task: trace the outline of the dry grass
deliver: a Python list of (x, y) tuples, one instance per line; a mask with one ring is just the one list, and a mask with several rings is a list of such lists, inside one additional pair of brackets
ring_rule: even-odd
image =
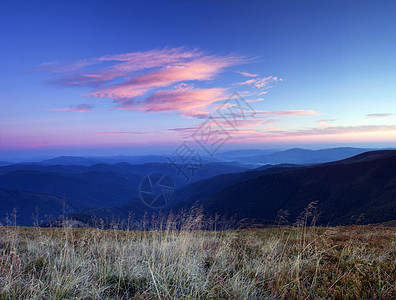
[(360, 226), (336, 228), (309, 228), (305, 227), (270, 229), (226, 231), (210, 231), (198, 230), (204, 221), (200, 216), (193, 216), (177, 229), (168, 219), (163, 222), (159, 231), (129, 231), (89, 229), (0, 227), (0, 299), (110, 299), (160, 299), (272, 299), (285, 298), (305, 299), (309, 298), (360, 299), (396, 299), (396, 232), (394, 228)]

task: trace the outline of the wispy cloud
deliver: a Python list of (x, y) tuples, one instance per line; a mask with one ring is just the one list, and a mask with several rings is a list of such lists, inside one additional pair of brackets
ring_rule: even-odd
[(317, 141), (321, 140), (327, 142), (332, 139), (338, 140), (343, 138), (351, 140), (351, 138), (358, 139), (359, 136), (366, 140), (369, 135), (373, 139), (377, 138), (388, 139), (393, 136), (396, 137), (396, 125), (389, 126), (373, 125), (358, 125), (356, 126), (336, 126), (321, 128), (317, 128), (293, 130), (289, 130), (253, 129), (236, 131), (232, 132), (234, 142), (264, 142), (306, 140)]
[(76, 106), (71, 105), (67, 108), (60, 108), (50, 109), (48, 110), (56, 111), (60, 111), (77, 112), (88, 112), (92, 111), (92, 110), (94, 106), (90, 104), (81, 104), (77, 105), (74, 105)]
[(245, 77), (257, 77), (260, 75), (256, 74), (253, 74), (248, 72), (240, 71), (236, 71), (236, 73), (240, 74)]
[(268, 77), (250, 79), (240, 83), (240, 85), (248, 85), (253, 86), (260, 90), (267, 89), (271, 88), (273, 83), (283, 81), (283, 79), (276, 76), (266, 76)]
[[(313, 110), (295, 110), (273, 111), (268, 111), (254, 110), (254, 112), (251, 112), (250, 117), (252, 119), (262, 119), (275, 118), (299, 116), (316, 116), (320, 114)], [(192, 112), (189, 116), (199, 119), (207, 119), (210, 115), (214, 119), (218, 120), (224, 119), (224, 116), (212, 115), (208, 114), (210, 113), (198, 112), (196, 113)], [(235, 119), (244, 120), (246, 117), (245, 112), (244, 114), (236, 112), (229, 112), (225, 111), (224, 114), (226, 118), (231, 118)], [(231, 108), (234, 104), (230, 105)]]
[(56, 61), (46, 62), (42, 63), (35, 68), (24, 71), (28, 73), (31, 72), (45, 72), (62, 74), (63, 73), (70, 73), (78, 71), (89, 66), (93, 65), (97, 63), (97, 59), (90, 59), (86, 60), (80, 60), (75, 62), (69, 63), (64, 63)]
[(257, 111), (254, 113), (258, 116), (275, 116), (279, 117), (290, 116), (314, 116), (319, 114), (316, 111), (312, 110), (284, 110), (282, 111)]
[(151, 112), (156, 112), (183, 111), (183, 116), (194, 116), (198, 114), (205, 114), (207, 106), (214, 102), (224, 99), (226, 96), (225, 90), (221, 88), (201, 89), (196, 89), (188, 87), (190, 88), (178, 88), (166, 90), (159, 90), (144, 100), (140, 101), (130, 100), (117, 101), (118, 105), (114, 108), (118, 109)]
[[(209, 134), (215, 134), (213, 135), (220, 134), (226, 132), (227, 135), (234, 135), (243, 136), (255, 134), (263, 130), (263, 125), (270, 129), (274, 130), (273, 125), (277, 122), (271, 119), (265, 120), (238, 120), (235, 122), (236, 128), (230, 124), (227, 120), (217, 120), (212, 118), (205, 121), (205, 128), (211, 128)], [(179, 133), (182, 137), (187, 138), (198, 131), (200, 124), (196, 127), (191, 127), (173, 128), (168, 130), (174, 132)]]
[(336, 119), (322, 119), (317, 121), (316, 120), (316, 124), (323, 127), (327, 127), (334, 126), (332, 123), (336, 121)]
[[(89, 97), (110, 98), (116, 103), (115, 109), (123, 109), (145, 111), (169, 111), (173, 110), (186, 111), (207, 105), (220, 100), (220, 93), (225, 93), (223, 88), (197, 88), (193, 89), (180, 86), (180, 83), (207, 82), (214, 79), (227, 68), (239, 64), (246, 63), (249, 59), (241, 57), (209, 55), (197, 49), (187, 50), (183, 48), (166, 48), (147, 51), (105, 56), (83, 60), (67, 64), (55, 62), (45, 63), (30, 71), (39, 71), (53, 73), (49, 83), (59, 86), (91, 87), (95, 90), (85, 95)], [(168, 89), (175, 84), (177, 89)]]
[(176, 83), (188, 81), (204, 81), (213, 79), (215, 75), (219, 73), (223, 68), (232, 64), (228, 59), (220, 58), (207, 57), (205, 58), (199, 58), (192, 61), (150, 71), (143, 74), (137, 74), (123, 83), (110, 85), (89, 94), (87, 96), (99, 97), (103, 98), (105, 97), (115, 99), (130, 99), (142, 95), (155, 88), (164, 88)]
[(366, 114), (366, 117), (370, 118), (383, 119), (390, 116), (395, 115), (391, 113), (373, 113), (371, 114)]
[(256, 99), (246, 99), (245, 102), (250, 103), (260, 102), (266, 100), (263, 98), (258, 98)]
[(55, 62), (42, 63), (37, 68), (29, 70), (31, 72), (50, 72), (57, 76), (53, 77), (50, 82), (53, 84), (61, 86), (99, 86), (105, 84), (114, 79), (128, 75), (138, 71), (153, 68), (165, 67), (173, 64), (187, 61), (197, 57), (203, 56), (202, 52), (195, 49), (187, 51), (181, 48), (175, 48), (171, 49), (156, 49), (148, 51), (136, 52), (122, 54), (110, 55), (87, 59), (69, 63)]
[(359, 125), (357, 126), (335, 126), (323, 128), (319, 128), (305, 129), (293, 131), (273, 131), (267, 132), (271, 135), (276, 136), (299, 136), (322, 135), (346, 134), (353, 133), (366, 133), (377, 132), (396, 131), (396, 125)]

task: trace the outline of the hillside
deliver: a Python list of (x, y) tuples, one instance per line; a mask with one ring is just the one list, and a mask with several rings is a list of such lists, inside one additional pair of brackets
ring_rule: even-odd
[[(2, 213), (0, 216), (0, 223), (3, 225), (12, 225), (16, 222), (17, 225), (26, 226), (31, 226), (35, 224), (39, 224), (40, 220), (47, 220), (53, 218), (57, 218), (64, 213), (72, 213), (76, 211), (76, 207), (73, 206), (74, 202), (72, 199), (65, 205), (62, 197), (48, 194), (14, 190), (0, 188), (0, 205)], [(16, 214), (14, 219), (13, 212), (15, 208)]]
[[(187, 199), (192, 200), (197, 200), (211, 195), (237, 183), (264, 175), (297, 168), (299, 166), (276, 166), (268, 165), (256, 169), (240, 173), (224, 174), (205, 179), (187, 184), (176, 191), (175, 197), (170, 206), (163, 208), (161, 212), (166, 213), (168, 211), (172, 210), (177, 203), (182, 202)], [(140, 198), (136, 197), (135, 199), (121, 205), (109, 208), (105, 208), (101, 207), (85, 209), (71, 216), (76, 220), (93, 224), (92, 220), (102, 219), (109, 223), (113, 221), (119, 222), (127, 220), (132, 214), (134, 218), (140, 218), (146, 213), (156, 213), (160, 212), (159, 210), (153, 210), (144, 205)]]
[(294, 221), (303, 210), (312, 202), (317, 201), (317, 211), (321, 213), (319, 224), (328, 224), (335, 225), (356, 223), (359, 218), (361, 223), (375, 223), (389, 221), (396, 218), (396, 150), (385, 150), (365, 153), (349, 159), (331, 163), (318, 165), (272, 174), (265, 175), (248, 181), (240, 182), (213, 195), (196, 201), (191, 201), (178, 204), (173, 209), (187, 208), (197, 204), (202, 205), (205, 213), (235, 216), (240, 219), (245, 218), (261, 223), (273, 223), (277, 218), (277, 214), (280, 209), (287, 210), (290, 215), (289, 220)]
[(301, 167), (297, 165), (266, 165), (255, 169), (240, 173), (228, 174), (223, 174), (199, 181), (188, 184), (179, 189), (176, 194), (174, 204), (187, 200), (198, 200), (212, 195), (222, 190), (239, 182), (245, 181), (265, 175), (280, 172), (297, 168)]
[[(170, 174), (177, 190), (173, 202), (168, 206), (163, 208), (162, 212), (188, 209), (197, 204), (202, 205), (205, 212), (210, 215), (216, 214), (234, 216), (238, 219), (248, 218), (250, 224), (271, 225), (278, 219), (278, 210), (287, 210), (290, 215), (288, 220), (293, 223), (302, 211), (312, 202), (317, 202), (317, 211), (321, 213), (318, 224), (343, 225), (357, 223), (378, 223), (396, 219), (395, 206), (396, 192), (395, 166), (396, 149), (367, 152), (341, 160), (308, 166), (286, 164), (278, 165), (264, 165), (255, 169), (250, 169), (237, 163), (208, 162), (187, 182), (171, 165), (161, 163), (131, 164), (127, 163), (107, 164), (97, 164), (90, 166), (65, 165), (17, 164), (0, 167), (0, 189), (20, 191), (12, 197), (8, 206), (16, 206), (27, 202), (21, 191), (47, 195), (66, 200), (69, 205), (73, 207), (74, 217), (81, 221), (102, 218), (110, 222), (115, 220), (119, 221), (128, 219), (132, 213), (136, 219), (146, 214), (159, 211), (147, 208), (139, 198), (139, 186), (144, 176), (156, 172)], [(20, 220), (25, 224), (32, 224), (30, 217), (21, 214)], [(1, 218), (11, 211), (1, 208)], [(45, 203), (40, 201), (39, 205), (40, 209)]]
[(130, 200), (132, 197), (137, 195), (137, 187), (142, 177), (134, 174), (122, 175), (118, 173), (102, 172), (90, 172), (74, 174), (69, 174), (49, 173), (37, 171), (15, 171), (0, 176), (0, 187), (8, 189), (22, 190), (34, 192), (51, 194), (68, 199), (75, 199), (74, 207), (79, 210), (91, 207), (107, 207), (121, 204)]
[[(157, 172), (171, 175), (175, 187), (179, 188), (186, 184), (186, 178), (180, 175), (174, 167), (167, 163), (153, 163), (139, 164), (119, 163), (114, 165), (104, 164), (97, 164), (90, 166), (68, 165), (16, 164), (0, 167), (0, 188), (19, 191), (27, 191), (33, 193), (49, 194), (66, 200), (73, 208), (74, 213), (88, 208), (96, 212), (100, 212), (102, 208), (110, 208), (122, 206), (125, 211), (124, 205), (129, 203), (138, 197), (140, 184), (144, 176)], [(234, 163), (218, 163), (212, 162), (205, 164), (188, 179), (192, 182), (208, 178), (219, 174), (246, 171), (247, 167)], [(19, 206), (27, 201), (22, 192), (9, 198), (9, 206)], [(30, 216), (20, 215), (18, 224), (32, 224)], [(8, 211), (1, 205), (0, 210), (0, 218), (4, 217)], [(45, 210), (42, 206), (47, 204), (39, 202), (39, 208)], [(142, 203), (138, 201), (137, 205), (141, 207)], [(53, 213), (54, 217), (60, 215)], [(133, 203), (134, 212), (136, 210)], [(43, 216), (42, 220), (47, 220)]]

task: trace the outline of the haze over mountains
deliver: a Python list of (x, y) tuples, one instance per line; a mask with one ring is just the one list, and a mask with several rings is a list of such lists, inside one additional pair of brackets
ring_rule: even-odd
[(396, 150), (369, 151), (359, 148), (337, 148), (320, 150), (294, 149), (285, 151), (263, 150), (242, 150), (220, 153), (214, 159), (208, 160), (187, 179), (168, 162), (166, 156), (104, 157), (60, 157), (36, 163), (12, 164), (0, 167), (0, 222), (5, 223), (15, 207), (17, 224), (28, 226), (33, 225), (32, 214), (42, 222), (57, 218), (66, 212), (70, 216), (84, 223), (92, 225), (92, 220), (100, 218), (109, 221), (127, 219), (132, 213), (137, 219), (147, 213), (156, 213), (160, 211), (147, 208), (139, 197), (140, 184), (145, 176), (154, 173), (168, 174), (173, 180), (176, 190), (173, 200), (168, 206), (162, 208), (162, 212), (177, 211), (199, 205), (209, 215), (225, 215), (248, 220), (249, 224), (270, 225), (276, 221), (279, 210), (288, 211), (290, 223), (312, 202), (317, 202), (317, 211), (321, 213), (317, 224), (326, 225), (354, 224), (358, 218), (360, 223), (375, 223), (396, 220)]
[(283, 163), (300, 164), (311, 164), (320, 163), (338, 160), (353, 156), (374, 149), (345, 147), (316, 150), (314, 150), (295, 148), (283, 151), (259, 150), (261, 151), (253, 150), (247, 150), (227, 152), (220, 157), (227, 157), (236, 161), (243, 163), (268, 164), (279, 164)]
[[(345, 158), (365, 152), (380, 149), (366, 148), (342, 147), (316, 150), (296, 148), (286, 150), (266, 149), (247, 149), (228, 151), (217, 153), (213, 156), (202, 156), (202, 161), (207, 162), (232, 161), (243, 163), (266, 164), (292, 163), (299, 164), (308, 164), (333, 161)], [(68, 165), (91, 166), (97, 164), (115, 164), (125, 162), (132, 164), (157, 163), (169, 163), (170, 160), (177, 160), (178, 156), (170, 155), (117, 155), (113, 156), (61, 156), (45, 159), (15, 163), (4, 161), (0, 161), (0, 166), (15, 164), (29, 164), (52, 165)]]

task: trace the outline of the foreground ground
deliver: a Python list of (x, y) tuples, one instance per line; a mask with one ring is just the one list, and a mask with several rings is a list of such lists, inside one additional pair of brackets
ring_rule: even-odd
[(287, 228), (214, 232), (185, 230), (181, 231), (167, 230), (153, 232), (86, 229), (0, 227), (0, 299), (34, 298), (39, 299), (105, 299), (112, 298), (121, 299), (260, 299), (297, 298), (396, 299), (396, 228), (356, 226), (334, 228)]

